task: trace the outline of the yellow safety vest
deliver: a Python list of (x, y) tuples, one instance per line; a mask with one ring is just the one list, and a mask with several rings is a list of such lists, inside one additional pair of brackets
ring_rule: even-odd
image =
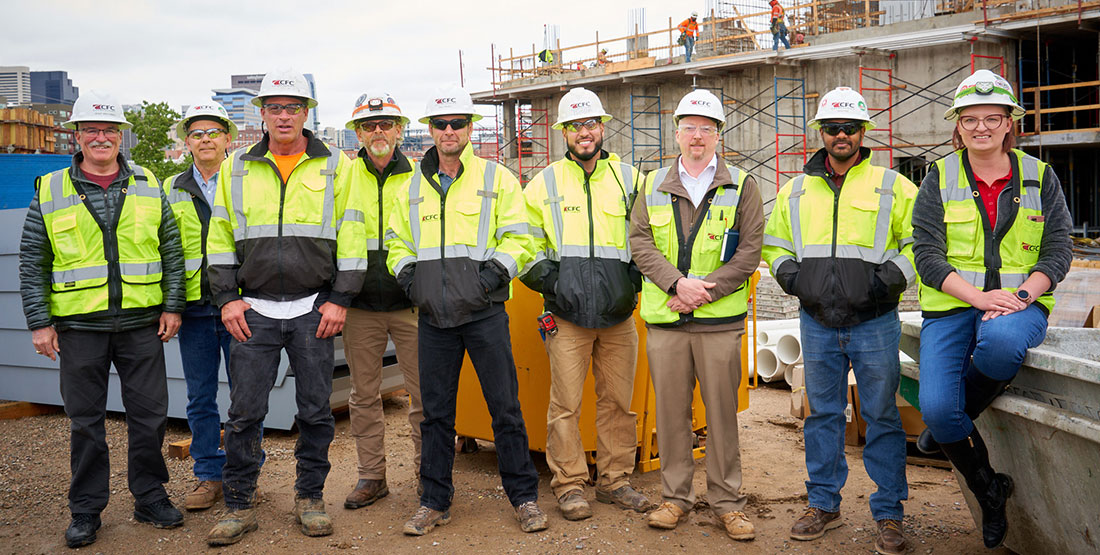
[[(693, 279), (704, 279), (712, 272), (722, 266), (721, 251), (725, 232), (734, 226), (741, 189), (749, 173), (727, 165), (734, 185), (717, 187), (693, 239), (686, 277)], [(671, 296), (646, 277), (642, 284), (640, 314), (646, 322), (657, 325), (683, 323), (693, 321), (710, 325), (742, 320), (747, 311), (748, 288), (744, 282), (728, 295), (700, 307), (689, 315), (677, 313), (666, 307)], [(649, 221), (655, 245), (668, 261), (684, 272), (679, 257), (681, 227), (677, 221), (672, 195), (656, 190), (672, 167), (664, 167), (647, 175), (644, 192)]]
[[(941, 200), (943, 204), (946, 233), (947, 261), (965, 281), (980, 290), (985, 290), (988, 279), (999, 274), (1000, 287), (1014, 292), (1025, 281), (1038, 260), (1045, 224), (1042, 210), (1041, 180), (1049, 165), (1017, 149), (1012, 149), (1017, 161), (1016, 174), (1020, 176), (1020, 189), (1014, 192), (1013, 202), (1019, 206), (1012, 226), (999, 241), (993, 237), (983, 213), (982, 201), (978, 190), (968, 181), (962, 161), (965, 150), (956, 151), (935, 162), (939, 178)], [(971, 305), (946, 293), (921, 283), (920, 302), (922, 310), (928, 312), (943, 312)], [(1035, 299), (1051, 312), (1055, 303), (1052, 293), (1048, 292)], [(991, 244), (989, 248), (999, 253), (1000, 265), (991, 264), (986, 260), (987, 236)]]
[(202, 232), (202, 223), (194, 204), (194, 197), (190, 192), (178, 189), (172, 190), (178, 175), (166, 180), (163, 188), (170, 204), (180, 232), (185, 262), (186, 298), (188, 302), (200, 300), (202, 295), (201, 284), (203, 265), (205, 254), (205, 239)]
[[(161, 192), (154, 177), (141, 167), (134, 165), (132, 169), (134, 173), (123, 188), (120, 212), (115, 229), (106, 238), (97, 219), (84, 204), (83, 197), (74, 186), (68, 168), (50, 173), (41, 178), (39, 186), (39, 204), (53, 253), (50, 302), (51, 316), (58, 317), (107, 311), (112, 303), (109, 280), (113, 273), (121, 280), (121, 297), (118, 301), (121, 309), (152, 307), (163, 303), (163, 295), (160, 282), (162, 274), (159, 236), (161, 220)], [(115, 241), (118, 261), (107, 259), (107, 241)]]

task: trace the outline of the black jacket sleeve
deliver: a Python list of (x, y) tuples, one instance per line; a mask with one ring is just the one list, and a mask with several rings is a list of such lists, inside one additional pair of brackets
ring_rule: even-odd
[(50, 314), (49, 297), (52, 285), (51, 274), (53, 262), (53, 252), (49, 241), (39, 203), (37, 192), (29, 207), (25, 221), (20, 244), (19, 272), (20, 276), (20, 292), (28, 329), (33, 330), (50, 326), (53, 322)]
[(1072, 240), (1070, 235), (1072, 228), (1072, 217), (1067, 206), (1060, 181), (1052, 167), (1048, 167), (1042, 179), (1041, 191), (1042, 211), (1045, 217), (1045, 222), (1039, 257), (1031, 272), (1041, 272), (1051, 280), (1051, 292), (1055, 289), (1058, 283), (1064, 279), (1070, 268), (1072, 260)]
[(922, 283), (939, 290), (947, 276), (956, 270), (947, 260), (946, 247), (946, 228), (943, 205), (939, 192), (940, 186), (937, 171), (930, 171), (923, 180), (917, 194), (912, 220), (914, 243), (913, 247), (916, 270)]
[(182, 313), (186, 307), (186, 287), (185, 264), (181, 236), (171, 206), (161, 188), (162, 216), (159, 232), (160, 244), (159, 248), (162, 264), (162, 271), (161, 284), (163, 296), (163, 308), (164, 312)]
[(528, 287), (533, 290), (544, 295), (554, 295), (554, 290), (558, 277), (558, 264), (548, 259), (543, 259), (533, 265), (525, 274), (520, 277), (521, 281)]

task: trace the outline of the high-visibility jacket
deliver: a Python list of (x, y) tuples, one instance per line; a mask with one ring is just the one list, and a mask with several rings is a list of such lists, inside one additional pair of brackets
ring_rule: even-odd
[(354, 213), (346, 213), (349, 194), (343, 181), (338, 188), (335, 177), (348, 169), (350, 161), (340, 150), (326, 145), (304, 129), (308, 142), (304, 154), (284, 181), (268, 148), (268, 134), (259, 143), (235, 151), (221, 166), (217, 194), (210, 221), (207, 243), (208, 270), (211, 293), (219, 306), (243, 296), (279, 301), (295, 300), (327, 290), (329, 301), (347, 307), (361, 288), (367, 262), (364, 222)]
[[(935, 162), (940, 184), (940, 197), (943, 204), (947, 261), (966, 282), (983, 291), (1000, 288), (1014, 291), (1027, 279), (1038, 260), (1046, 220), (1041, 199), (1041, 180), (1048, 167), (1046, 163), (1014, 148), (1014, 173), (1019, 176), (1019, 189), (1011, 191), (1016, 209), (1011, 227), (1001, 237), (993, 233), (978, 190), (968, 179), (962, 161), (964, 150), (954, 152)], [(962, 300), (922, 283), (919, 294), (922, 311), (933, 315), (971, 306)], [(1055, 304), (1053, 294), (1049, 291), (1035, 299), (1050, 312)], [(998, 214), (1007, 218), (1013, 214)]]
[(771, 18), (773, 21), (777, 19), (781, 20), (785, 12), (784, 8), (778, 3), (772, 5), (771, 10)]
[(833, 184), (825, 169), (826, 151), (822, 148), (807, 163), (802, 174), (788, 181), (779, 191), (764, 236), (763, 257), (783, 290), (799, 297), (803, 309), (821, 324), (831, 327), (848, 327), (896, 310), (901, 294), (916, 277), (912, 251), (912, 207), (918, 190), (907, 178), (891, 170), (871, 165), (871, 149), (860, 148), (861, 161), (849, 169), (839, 191)]
[(49, 301), (51, 316), (57, 317), (104, 312), (115, 306), (122, 309), (155, 307), (163, 303), (161, 280), (163, 270), (160, 249), (160, 228), (162, 221), (162, 193), (155, 177), (139, 166), (133, 165), (133, 173), (123, 191), (124, 196), (113, 226), (107, 228), (113, 231), (105, 237), (97, 215), (89, 211), (71, 179), (68, 168), (56, 171), (42, 177), (39, 182), (39, 205), (53, 253), (51, 281), (52, 285)]
[(547, 310), (579, 326), (590, 328), (610, 327), (631, 317), (636, 304), (636, 294), (640, 285), (640, 274), (632, 263), (628, 239), (629, 214), (641, 173), (615, 155), (602, 152), (593, 173), (587, 176), (579, 163), (569, 158), (556, 161), (538, 173), (524, 189), (527, 216), (534, 239), (534, 258), (521, 273), (521, 279), (533, 290), (542, 293)]
[(181, 237), (185, 262), (186, 298), (189, 303), (200, 301), (204, 295), (209, 293), (203, 270), (206, 264), (206, 240), (208, 229), (209, 217), (203, 218), (196, 207), (196, 202), (206, 203), (205, 197), (201, 193), (197, 194), (184, 185), (188, 183), (194, 184), (193, 167), (189, 168), (183, 172), (165, 180), (163, 188), (172, 209)]
[(352, 302), (351, 307), (373, 311), (391, 311), (409, 308), (414, 306), (387, 267), (388, 252), (383, 241), (390, 216), (393, 212), (397, 197), (407, 185), (412, 175), (412, 165), (402, 152), (396, 148), (390, 162), (380, 175), (364, 149), (360, 149), (358, 156), (344, 173), (337, 177), (338, 181), (347, 180), (351, 198), (346, 212), (361, 217), (364, 224), (368, 254), (367, 270), (362, 289)]
[(515, 177), (503, 165), (476, 157), (468, 144), (460, 155), (461, 169), (445, 194), (438, 182), (438, 153), (434, 146), (415, 167), (408, 186), (398, 197), (386, 237), (389, 267), (428, 322), (437, 327), (453, 327), (488, 317), (503, 309), (503, 304), (510, 296), (510, 282), (533, 256), (533, 240), (526, 220), (523, 193)]
[(679, 24), (677, 28), (681, 33), (694, 38), (698, 36), (698, 23), (690, 18), (690, 17)]
[[(731, 176), (732, 185), (718, 187), (709, 192), (703, 201), (709, 204), (691, 227), (692, 235), (686, 236), (671, 194), (657, 190), (668, 172), (677, 169), (675, 165), (661, 168), (647, 175), (643, 191), (654, 244), (664, 257), (690, 279), (706, 279), (709, 274), (723, 265), (721, 251), (726, 232), (734, 227), (742, 188), (749, 173), (732, 166), (727, 166)], [(673, 327), (689, 322), (705, 324), (719, 324), (739, 321), (744, 318), (747, 311), (748, 288), (745, 282), (730, 294), (701, 306), (690, 314), (681, 314), (666, 307), (671, 295), (646, 277), (642, 285), (640, 314), (647, 323), (664, 327)]]

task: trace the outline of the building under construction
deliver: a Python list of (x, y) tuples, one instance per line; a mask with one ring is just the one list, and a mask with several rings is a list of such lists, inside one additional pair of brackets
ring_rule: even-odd
[[(768, 200), (780, 184), (799, 172), (806, 158), (821, 146), (820, 138), (805, 125), (815, 112), (818, 97), (839, 85), (861, 91), (879, 128), (869, 132), (863, 144), (874, 149), (875, 163), (892, 167), (919, 183), (931, 162), (951, 151), (952, 124), (942, 119), (958, 83), (975, 69), (989, 69), (1010, 79), (1027, 114), (1018, 126), (1019, 146), (1053, 165), (1061, 179), (1078, 234), (1100, 234), (1100, 158), (1094, 154), (1100, 140), (1100, 1), (1046, 0), (877, 0), (814, 1), (785, 6), (792, 46), (773, 51), (767, 0), (711, 1), (701, 17), (693, 61), (685, 63), (675, 26), (688, 13), (674, 14), (655, 31), (646, 31), (644, 17), (632, 12), (629, 34), (605, 40), (595, 28), (593, 41), (577, 45), (554, 44), (519, 52), (493, 45), (492, 89), (473, 94), (476, 103), (496, 105), (496, 116), (479, 121), (482, 152), (493, 152), (525, 182), (541, 168), (564, 155), (564, 142), (551, 130), (560, 97), (572, 87), (583, 86), (598, 93), (615, 120), (607, 123), (605, 147), (646, 172), (669, 163), (678, 154), (671, 115), (679, 99), (693, 88), (708, 88), (724, 101), (727, 115), (719, 149), (723, 158), (755, 174)], [(552, 49), (554, 63), (540, 62), (537, 50)], [(596, 63), (600, 50), (607, 48), (609, 63)]]

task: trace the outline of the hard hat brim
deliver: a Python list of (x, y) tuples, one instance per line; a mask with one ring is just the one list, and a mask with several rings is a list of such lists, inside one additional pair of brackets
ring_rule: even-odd
[[(567, 120), (559, 120), (550, 126), (554, 129), (562, 129), (565, 125), (571, 121), (585, 120), (596, 116), (591, 116), (580, 118), (574, 118)], [(599, 115), (602, 123), (605, 123), (615, 118), (609, 114), (604, 113)]]
[(423, 116), (417, 120), (418, 122), (424, 124), (429, 124), (431, 119), (437, 117), (441, 115), (453, 114), (458, 115), (467, 115), (471, 117), (471, 122), (475, 122), (479, 121), (484, 118), (482, 115), (475, 113), (464, 114), (461, 112), (449, 112), (447, 113), (443, 113), (427, 115)]
[(1010, 108), (1010, 116), (1013, 121), (1017, 121), (1023, 118), (1027, 111), (1017, 104), (996, 102), (991, 102), (986, 99), (982, 102), (967, 103), (965, 98), (964, 100), (945, 111), (944, 116), (945, 120), (953, 122), (957, 120), (962, 109), (973, 106), (987, 105), (996, 106), (1002, 106)]
[(264, 99), (275, 96), (283, 96), (299, 98), (305, 101), (309, 109), (315, 108), (319, 103), (313, 98), (296, 95), (286, 94), (287, 95), (280, 94), (278, 95), (257, 96), (252, 98), (251, 103), (255, 106), (262, 108)]
[(108, 119), (77, 119), (67, 121), (62, 124), (62, 127), (71, 130), (77, 130), (77, 123), (111, 123), (119, 125), (120, 130), (125, 130), (133, 128), (132, 124), (127, 121), (120, 121)]

